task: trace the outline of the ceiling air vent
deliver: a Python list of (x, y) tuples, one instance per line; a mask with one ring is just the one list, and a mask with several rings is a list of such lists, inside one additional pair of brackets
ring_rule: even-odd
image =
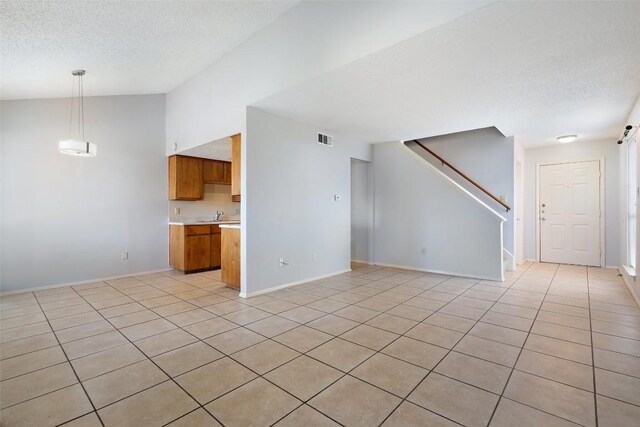
[(317, 142), (320, 144), (331, 147), (333, 146), (333, 137), (325, 134), (318, 133)]

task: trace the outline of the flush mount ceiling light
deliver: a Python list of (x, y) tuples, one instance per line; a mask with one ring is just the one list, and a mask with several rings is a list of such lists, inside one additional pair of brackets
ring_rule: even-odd
[[(58, 149), (60, 153), (84, 157), (95, 157), (97, 152), (97, 148), (96, 144), (90, 143), (85, 140), (84, 134), (83, 84), (82, 79), (85, 74), (85, 70), (76, 70), (72, 72), (74, 81), (73, 83), (71, 101), (71, 109), (69, 127), (69, 139), (59, 141), (58, 145)], [(76, 77), (77, 79), (77, 88), (78, 92), (77, 107), (77, 128), (75, 136), (73, 132), (74, 101), (74, 97), (76, 86)]]
[(561, 136), (557, 137), (557, 141), (560, 143), (570, 143), (576, 140), (577, 139), (577, 135), (563, 135), (565, 136)]

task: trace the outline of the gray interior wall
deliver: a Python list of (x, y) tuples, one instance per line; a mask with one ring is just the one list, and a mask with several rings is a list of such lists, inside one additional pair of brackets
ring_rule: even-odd
[(374, 144), (374, 171), (375, 189), (374, 210), (375, 224), (374, 260), (376, 264), (391, 265), (463, 276), (496, 280), (503, 280), (502, 259), (502, 221), (495, 213), (470, 195), (454, 182), (402, 144), (402, 142)]
[(515, 247), (515, 219), (514, 215), (515, 197), (515, 174), (514, 137), (506, 137), (494, 127), (480, 129), (423, 139), (419, 140), (435, 152), (497, 197), (506, 196), (506, 202), (512, 209), (508, 212), (496, 202), (487, 196), (450, 169), (444, 166), (419, 147), (415, 150), (439, 168), (446, 174), (497, 211), (508, 220), (504, 225), (504, 248), (513, 255)]
[[(243, 156), (244, 179), (242, 197), (243, 253), (242, 295), (250, 295), (276, 287), (350, 269), (350, 246), (351, 213), (350, 190), (351, 158), (370, 160), (371, 148), (370, 144), (272, 114), (249, 106), (247, 110), (246, 135)], [(333, 148), (316, 143), (318, 132), (326, 132), (333, 136)], [(279, 258), (284, 258), (288, 265), (280, 266)], [(337, 194), (341, 200), (334, 200)]]
[[(164, 128), (165, 95), (85, 97), (85, 132), (87, 140), (97, 144), (98, 149), (96, 158), (83, 158), (60, 154), (57, 149), (58, 140), (69, 138), (69, 99), (54, 99), (2, 101), (1, 136), (2, 150), (1, 287), (3, 292), (93, 279), (168, 268), (167, 190), (167, 171)], [(129, 252), (128, 261), (121, 260), (121, 252)]]

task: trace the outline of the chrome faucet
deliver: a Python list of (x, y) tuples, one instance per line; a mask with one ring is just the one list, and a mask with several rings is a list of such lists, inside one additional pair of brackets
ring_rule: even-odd
[(221, 216), (224, 215), (224, 212), (220, 211), (216, 211), (215, 217), (215, 221), (220, 221)]

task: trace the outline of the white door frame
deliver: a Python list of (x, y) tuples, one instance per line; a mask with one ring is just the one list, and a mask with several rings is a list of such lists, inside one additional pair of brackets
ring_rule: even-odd
[(515, 233), (515, 251), (516, 265), (520, 265), (525, 262), (525, 233), (524, 202), (524, 167), (523, 163), (520, 159), (516, 159), (516, 191), (514, 203)]
[(570, 161), (565, 161), (545, 163), (536, 163), (536, 182), (535, 215), (536, 258), (539, 263), (541, 259), (541, 246), (540, 242), (541, 238), (540, 219), (540, 168), (544, 166), (597, 161), (599, 162), (600, 176), (600, 193), (599, 202), (601, 215), (600, 216), (600, 267), (606, 268), (606, 249), (605, 220), (606, 216), (605, 189), (605, 158), (591, 159), (585, 159)]

